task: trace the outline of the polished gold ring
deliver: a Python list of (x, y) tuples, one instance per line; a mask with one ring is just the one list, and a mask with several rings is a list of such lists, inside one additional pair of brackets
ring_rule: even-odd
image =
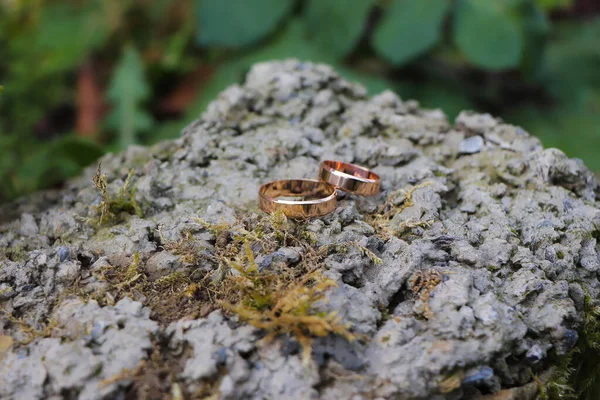
[(265, 212), (270, 213), (280, 210), (287, 216), (291, 218), (306, 218), (322, 216), (330, 213), (334, 211), (336, 206), (336, 191), (335, 187), (328, 183), (321, 181), (309, 179), (289, 179), (269, 182), (261, 186), (259, 190), (259, 207)]
[(349, 163), (339, 161), (327, 160), (321, 163), (319, 174), (319, 178), (323, 181), (328, 183), (339, 189), (349, 192), (355, 193), (360, 195), (369, 196), (377, 194), (380, 190), (380, 176), (368, 169)]

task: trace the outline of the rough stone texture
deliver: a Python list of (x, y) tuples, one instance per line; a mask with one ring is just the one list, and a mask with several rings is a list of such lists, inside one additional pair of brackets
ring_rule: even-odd
[(127, 386), (132, 381), (125, 379), (116, 383), (102, 382), (120, 374), (125, 370), (133, 370), (145, 358), (152, 345), (150, 337), (158, 333), (158, 324), (149, 319), (149, 310), (143, 308), (141, 303), (124, 298), (115, 305), (102, 308), (94, 301), (85, 303), (80, 300), (65, 300), (54, 312), (60, 327), (53, 338), (43, 338), (18, 351), (10, 353), (4, 357), (0, 366), (0, 398), (31, 399), (46, 398), (54, 394), (61, 394), (65, 397), (76, 393), (80, 399), (104, 398)]
[[(597, 228), (600, 220), (595, 178), (580, 161), (567, 158), (560, 150), (543, 148), (538, 139), (487, 114), (461, 113), (452, 125), (440, 110), (426, 110), (387, 91), (369, 99), (362, 87), (340, 79), (330, 67), (291, 60), (255, 65), (243, 86), (234, 85), (219, 95), (200, 119), (190, 124), (179, 139), (102, 158), (111, 193), (121, 187), (130, 168), (136, 168), (134, 181), (145, 218), (132, 216), (120, 224), (98, 230), (81, 221), (99, 196), (90, 183), (94, 167), (59, 191), (45, 192), (3, 208), (0, 244), (7, 255), (0, 263), (0, 331), (15, 338), (15, 343), (0, 361), (0, 399), (76, 398), (89, 399), (123, 398), (131, 379), (110, 380), (148, 359), (154, 343), (185, 366), (176, 377), (179, 386), (191, 394), (205, 381), (214, 382), (222, 398), (340, 399), (397, 398), (471, 399), (483, 394), (535, 396), (529, 371), (550, 368), (549, 356), (564, 354), (575, 345), (582, 324), (584, 295), (599, 296)], [(87, 293), (98, 292), (105, 284), (96, 272), (108, 267), (130, 265), (133, 254), (138, 252), (152, 280), (177, 270), (210, 269), (211, 265), (187, 265), (159, 246), (158, 226), (166, 239), (176, 240), (189, 231), (210, 250), (215, 238), (191, 218), (200, 217), (211, 222), (234, 222), (238, 214), (258, 213), (256, 198), (258, 186), (267, 180), (290, 177), (315, 177), (320, 159), (338, 159), (371, 167), (382, 177), (382, 194), (367, 199), (343, 194), (334, 214), (308, 222), (318, 245), (356, 241), (383, 260), (379, 265), (355, 248), (327, 257), (322, 266), (340, 285), (331, 289), (324, 309), (335, 309), (354, 331), (371, 339), (349, 343), (338, 337), (319, 338), (314, 344), (312, 365), (304, 366), (292, 339), (263, 340), (261, 332), (215, 311), (203, 319), (178, 321), (164, 327), (151, 320), (143, 298), (121, 300), (113, 306), (100, 307), (97, 303), (60, 295), (75, 284)], [(402, 235), (381, 238), (366, 220), (392, 193), (427, 182), (412, 193), (412, 203), (390, 221), (390, 227), (402, 228)], [(441, 279), (425, 300), (412, 292), (416, 276), (436, 270)], [(273, 258), (294, 263), (302, 249), (282, 248), (274, 255), (257, 254), (257, 262), (267, 265)], [(31, 339), (9, 315), (40, 331), (52, 319), (56, 323), (48, 337)], [(398, 204), (407, 199), (391, 196)]]

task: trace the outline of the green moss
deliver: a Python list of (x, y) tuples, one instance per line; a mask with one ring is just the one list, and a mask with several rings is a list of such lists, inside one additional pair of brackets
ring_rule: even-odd
[(162, 245), (163, 249), (179, 257), (181, 262), (187, 265), (196, 265), (200, 260), (202, 246), (195, 240), (190, 232), (185, 232), (182, 238), (176, 241), (166, 240), (163, 235), (160, 226), (158, 232)]
[(96, 211), (97, 216), (85, 219), (88, 222), (94, 225), (101, 226), (106, 224), (119, 222), (122, 218), (122, 214), (136, 215), (142, 218), (143, 214), (142, 209), (135, 199), (136, 190), (131, 184), (131, 179), (135, 171), (132, 169), (129, 173), (123, 185), (113, 197), (108, 192), (108, 185), (106, 175), (102, 173), (101, 164), (99, 164), (95, 175), (92, 180), (94, 186), (100, 193), (101, 200), (99, 204), (91, 206)]
[(102, 242), (110, 240), (116, 237), (117, 235), (111, 231), (111, 228), (102, 228), (96, 232), (95, 239)]
[(429, 186), (433, 183), (429, 181), (412, 187), (407, 190), (402, 190), (391, 193), (387, 198), (384, 204), (378, 209), (376, 213), (367, 216), (366, 220), (375, 230), (382, 239), (386, 240), (393, 236), (399, 236), (405, 233), (405, 231), (416, 227), (429, 227), (434, 221), (403, 221), (399, 226), (394, 228), (390, 227), (390, 222), (394, 217), (405, 209), (414, 205), (412, 197), (416, 190)]
[[(189, 233), (175, 241), (166, 241), (159, 232), (164, 249), (184, 257), (190, 257), (190, 262), (212, 264), (214, 268), (199, 268), (189, 272), (175, 272), (154, 281), (147, 276), (140, 256), (135, 254), (130, 265), (121, 267), (106, 267), (101, 278), (107, 282), (107, 292), (101, 295), (98, 301), (116, 301), (125, 296), (144, 299), (144, 304), (154, 311), (152, 317), (163, 325), (185, 317), (198, 318), (217, 308), (222, 308), (225, 312), (238, 315), (240, 319), (266, 331), (267, 338), (274, 338), (282, 334), (294, 336), (303, 348), (304, 362), (310, 359), (313, 337), (339, 334), (350, 340), (355, 337), (335, 313), (324, 312), (318, 308), (318, 303), (324, 300), (328, 289), (335, 285), (334, 281), (323, 276), (319, 271), (325, 258), (332, 249), (327, 246), (315, 248), (311, 236), (306, 235), (306, 223), (288, 220), (281, 212), (269, 215), (241, 218), (232, 225), (226, 223), (212, 224), (203, 220), (196, 220), (203, 228), (214, 234), (214, 250), (210, 252), (197, 251), (201, 245)], [(255, 253), (270, 254), (282, 246), (300, 248), (301, 260), (293, 265), (274, 261), (267, 269), (260, 270), (255, 259)], [(376, 262), (379, 258), (363, 246), (359, 246), (364, 255)]]
[(166, 286), (171, 287), (178, 286), (182, 284), (190, 284), (192, 281), (186, 273), (179, 271), (177, 271), (162, 277), (158, 279), (154, 282), (156, 286)]
[[(290, 221), (281, 213), (275, 213), (261, 218), (256, 224), (249, 224), (243, 229), (235, 228), (239, 235), (224, 247), (216, 248), (224, 263), (225, 275), (220, 283), (218, 296), (222, 299), (221, 306), (254, 326), (266, 331), (268, 340), (283, 334), (294, 336), (303, 347), (303, 362), (309, 362), (312, 349), (313, 337), (334, 334), (341, 335), (351, 340), (355, 338), (335, 313), (321, 312), (316, 304), (325, 299), (326, 291), (336, 283), (332, 280), (325, 277), (317, 270), (321, 261), (328, 253), (327, 245), (322, 249), (314, 249), (310, 239), (302, 234), (307, 231), (304, 223)], [(281, 246), (294, 246), (303, 248), (302, 260), (299, 264), (292, 267), (285, 265), (273, 265), (267, 270), (260, 270), (256, 263), (252, 247), (261, 248), (266, 254)]]
[(134, 255), (133, 261), (125, 271), (119, 278), (120, 282), (116, 285), (119, 290), (130, 287), (140, 279), (146, 277), (140, 269), (140, 264), (139, 253), (136, 252)]
[(549, 381), (539, 387), (539, 396), (540, 400), (577, 399), (576, 393), (571, 385), (571, 381), (573, 376), (574, 368), (572, 367), (574, 355), (578, 353), (577, 348), (559, 359), (559, 361), (555, 367), (551, 377)]
[(128, 268), (125, 274), (125, 279), (129, 280), (133, 279), (140, 274), (139, 265), (140, 267), (139, 253), (136, 252), (134, 255), (134, 258), (132, 262)]
[(347, 253), (350, 247), (356, 247), (362, 255), (367, 257), (372, 262), (375, 264), (382, 264), (383, 260), (379, 257), (372, 251), (366, 247), (355, 241), (348, 241), (350, 242), (345, 242), (327, 245), (325, 246), (329, 249), (334, 249), (336, 253), (343, 254)]
[(232, 226), (224, 222), (216, 224), (211, 223), (201, 218), (194, 218), (194, 221), (212, 233), (216, 236), (218, 236), (224, 232), (229, 230)]
[(373, 252), (372, 251), (356, 242), (352, 242), (350, 243), (354, 245), (360, 250), (361, 254), (369, 258), (369, 260), (375, 264), (382, 264), (383, 262), (384, 261)]
[(306, 230), (304, 230), (299, 234), (300, 239), (305, 241), (312, 246), (316, 246), (318, 242), (318, 240), (317, 236), (314, 232)]
[(19, 341), (20, 344), (25, 345), (30, 343), (37, 338), (45, 338), (51, 336), (54, 329), (59, 325), (57, 320), (53, 318), (48, 319), (41, 329), (31, 326), (22, 319), (16, 317), (11, 313), (0, 309), (0, 312), (4, 313), (11, 324), (19, 328), (27, 337), (25, 340)]
[[(267, 332), (267, 339), (272, 339), (279, 335), (293, 335), (302, 347), (303, 360), (305, 364), (310, 361), (312, 350), (313, 337), (322, 337), (334, 334), (343, 336), (349, 340), (354, 340), (355, 336), (348, 330), (348, 326), (342, 322), (335, 312), (325, 313), (319, 311), (316, 307), (316, 303), (326, 298), (325, 293), (331, 287), (336, 285), (334, 281), (325, 277), (318, 272), (313, 272), (296, 282), (284, 283), (276, 279), (270, 281), (270, 292), (264, 298), (265, 292), (259, 289), (250, 289), (239, 304), (235, 305), (224, 303), (225, 308), (233, 312), (252, 325)], [(257, 302), (257, 297), (263, 301)], [(257, 281), (254, 277), (251, 281)]]
[(27, 260), (29, 256), (25, 242), (19, 242), (9, 247), (0, 250), (0, 259), (4, 258), (14, 262), (23, 261)]
[(420, 315), (421, 315), (428, 320), (434, 319), (434, 315), (429, 306), (429, 300), (431, 296), (431, 293), (442, 280), (442, 275), (439, 271), (433, 269), (417, 272), (409, 278), (409, 286), (414, 294), (419, 296), (419, 300), (421, 301), (421, 306), (419, 310)]
[(578, 348), (583, 357), (581, 357), (581, 365), (577, 365), (577, 374), (573, 385), (576, 389), (580, 399), (591, 400), (600, 398), (600, 308), (590, 295), (586, 294), (584, 305), (584, 325)]
[(380, 312), (381, 317), (378, 323), (379, 327), (383, 325), (392, 317), (392, 313), (390, 311), (387, 306), (382, 303), (378, 303), (377, 307)]
[(236, 289), (235, 290), (241, 294), (240, 306), (250, 308), (259, 311), (272, 307), (276, 301), (274, 291), (278, 285), (282, 284), (286, 277), (279, 277), (276, 275), (268, 272), (260, 273), (252, 251), (248, 242), (244, 243), (244, 253), (240, 260), (230, 262), (228, 265), (240, 275), (227, 277)]
[(584, 320), (577, 346), (567, 354), (559, 359), (551, 378), (540, 390), (540, 398), (552, 400), (566, 399), (593, 400), (600, 398), (600, 308), (597, 303), (590, 295), (586, 293), (584, 304)]

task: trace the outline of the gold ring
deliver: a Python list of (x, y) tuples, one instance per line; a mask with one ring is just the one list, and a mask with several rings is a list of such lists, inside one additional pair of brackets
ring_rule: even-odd
[(355, 193), (360, 195), (369, 196), (377, 194), (380, 190), (380, 176), (368, 169), (349, 163), (330, 160), (326, 160), (321, 163), (319, 174), (320, 179), (325, 182), (329, 183), (339, 189), (349, 192)]
[(303, 218), (323, 216), (334, 211), (336, 206), (336, 189), (328, 183), (316, 180), (308, 179), (290, 179), (273, 181), (262, 185), (259, 190), (259, 207), (265, 212), (270, 213), (280, 210), (287, 216), (291, 218)]

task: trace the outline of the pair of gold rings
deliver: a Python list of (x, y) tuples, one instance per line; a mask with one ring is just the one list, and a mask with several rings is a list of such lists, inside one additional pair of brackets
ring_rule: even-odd
[(291, 218), (306, 218), (322, 216), (335, 211), (338, 189), (360, 195), (369, 196), (377, 194), (380, 189), (380, 177), (371, 170), (352, 164), (338, 161), (326, 160), (321, 163), (319, 173), (319, 180), (307, 179), (291, 179), (272, 181), (261, 186), (259, 190), (259, 206), (265, 212), (270, 213), (280, 210), (287, 216)]

